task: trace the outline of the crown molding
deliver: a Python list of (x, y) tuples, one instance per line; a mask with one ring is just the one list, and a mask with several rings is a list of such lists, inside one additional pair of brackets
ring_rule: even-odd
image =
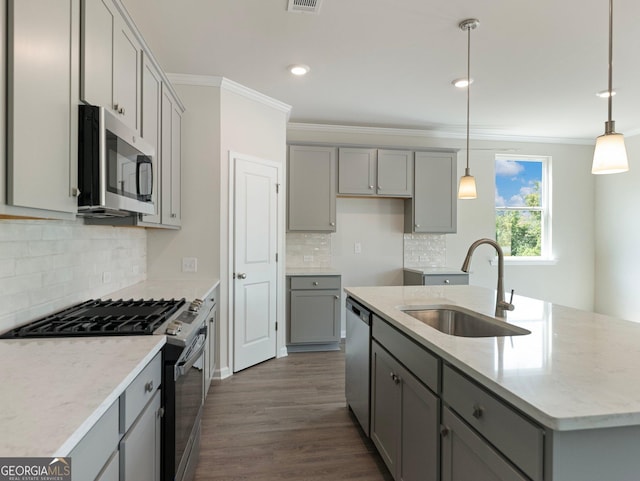
[[(363, 134), (400, 136), (426, 138), (453, 139), (466, 139), (466, 133), (442, 129), (436, 129), (430, 130), (374, 127), (305, 123), (289, 122), (287, 129), (293, 131), (301, 131), (329, 133)], [(470, 130), (470, 138), (477, 140), (504, 141), (520, 142), (562, 144), (591, 145), (595, 141), (588, 139), (523, 136), (511, 135), (497, 132), (491, 133)]]
[(210, 76), (186, 74), (179, 74), (171, 73), (166, 75), (172, 84), (203, 86), (220, 88), (237, 94), (285, 113), (288, 121), (292, 107), (287, 104), (267, 96), (257, 91), (242, 85), (227, 78), (220, 76)]

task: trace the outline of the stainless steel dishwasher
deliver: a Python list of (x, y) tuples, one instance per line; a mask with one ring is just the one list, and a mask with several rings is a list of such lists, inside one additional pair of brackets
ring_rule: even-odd
[(370, 435), (370, 346), (371, 314), (368, 310), (351, 298), (346, 299), (346, 332), (345, 351), (346, 357), (345, 390), (347, 403), (357, 419), (366, 435)]

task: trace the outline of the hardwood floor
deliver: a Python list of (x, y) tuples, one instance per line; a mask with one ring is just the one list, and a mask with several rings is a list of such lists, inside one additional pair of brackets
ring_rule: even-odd
[(293, 353), (285, 358), (271, 360), (236, 374), (228, 379), (212, 384), (205, 404), (202, 425), (201, 453), (195, 481), (215, 480), (234, 481), (247, 480), (258, 481), (285, 480), (308, 481), (363, 480), (381, 480), (388, 481), (392, 479), (370, 441), (360, 431), (346, 405), (344, 394), (344, 352), (337, 351), (316, 353)]

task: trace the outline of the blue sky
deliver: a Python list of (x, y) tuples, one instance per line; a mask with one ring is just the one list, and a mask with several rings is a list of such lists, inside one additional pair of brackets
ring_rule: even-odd
[(495, 204), (497, 207), (508, 206), (514, 207), (519, 206), (524, 206), (524, 197), (531, 192), (535, 181), (541, 181), (542, 177), (542, 163), (515, 159), (511, 160), (501, 159), (496, 159), (495, 170), (496, 168), (496, 181)]

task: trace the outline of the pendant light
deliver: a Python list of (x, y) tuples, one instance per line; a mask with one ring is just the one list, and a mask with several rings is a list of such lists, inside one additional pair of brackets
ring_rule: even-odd
[(466, 163), (465, 174), (460, 179), (458, 194), (458, 199), (476, 199), (477, 195), (475, 178), (470, 175), (469, 160), (469, 128), (470, 106), (470, 87), (471, 83), (470, 66), (471, 30), (476, 28), (479, 24), (479, 20), (475, 19), (466, 19), (459, 24), (459, 28), (467, 31), (468, 37), (467, 80), (468, 80), (467, 91), (467, 105), (466, 128)]
[(592, 168), (592, 174), (608, 174), (625, 172), (629, 170), (628, 161), (623, 135), (615, 132), (615, 123), (612, 119), (612, 99), (613, 95), (612, 78), (613, 8), (613, 0), (609, 0), (609, 50), (608, 54), (609, 58), (608, 69), (608, 119), (605, 123), (605, 133), (597, 138), (594, 153)]

